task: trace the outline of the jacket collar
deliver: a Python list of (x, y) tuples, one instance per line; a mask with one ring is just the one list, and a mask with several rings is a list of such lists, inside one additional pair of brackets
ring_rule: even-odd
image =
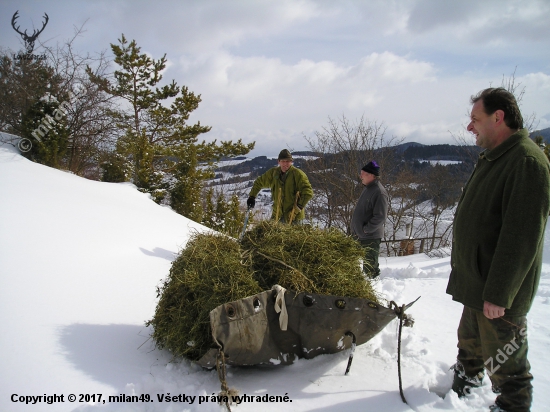
[(379, 179), (375, 178), (373, 181), (368, 184), (369, 185), (363, 186), (366, 188), (372, 187), (378, 185)]
[(492, 150), (484, 150), (479, 156), (480, 158), (484, 158), (489, 161), (493, 161), (499, 158), (523, 139), (528, 137), (528, 133), (527, 129), (520, 129), (499, 145)]
[[(284, 172), (287, 173), (291, 172), (294, 168), (294, 167), (292, 164), (287, 171), (288, 172)], [(280, 174), (283, 174), (282, 170), (280, 166), (277, 166), (278, 169)]]

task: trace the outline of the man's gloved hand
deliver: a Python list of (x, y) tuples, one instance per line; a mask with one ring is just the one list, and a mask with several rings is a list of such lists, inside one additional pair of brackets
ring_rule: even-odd
[(247, 200), (247, 205), (249, 209), (250, 209), (254, 208), (255, 204), (255, 198), (254, 196), (250, 196)]

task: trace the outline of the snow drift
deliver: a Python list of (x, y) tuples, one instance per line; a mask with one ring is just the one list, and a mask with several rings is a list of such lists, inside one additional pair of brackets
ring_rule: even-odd
[[(1, 373), (0, 411), (219, 411), (224, 409), (210, 399), (221, 390), (216, 372), (204, 370), (187, 361), (171, 362), (170, 354), (154, 349), (144, 322), (152, 317), (156, 304), (156, 287), (168, 273), (171, 262), (192, 233), (206, 228), (156, 204), (132, 185), (95, 182), (30, 162), (8, 146), (1, 146), (0, 152), (0, 318), (2, 329), (0, 340)], [(396, 325), (395, 321), (371, 341), (357, 348), (350, 374), (344, 377), (348, 352), (297, 361), (291, 366), (267, 368), (228, 368), (228, 386), (238, 389), (243, 402), (232, 409), (236, 411), (276, 410), (282, 407), (291, 411), (432, 411), (437, 410), (486, 411), (494, 399), (488, 380), (467, 400), (460, 400), (450, 390), (452, 375), (449, 369), (456, 357), (456, 330), (462, 308), (444, 293), (450, 269), (449, 257), (432, 259), (424, 255), (381, 259), (382, 275), (376, 286), (389, 299), (404, 303), (423, 296), (410, 310), (416, 321), (414, 328), (403, 330), (402, 352), (404, 393), (410, 405), (403, 404), (398, 393), (396, 355)], [(550, 403), (549, 359), (550, 331), (546, 315), (550, 307), (550, 247), (547, 236), (542, 280), (529, 320), (530, 358), (534, 377), (534, 411), (545, 411)]]

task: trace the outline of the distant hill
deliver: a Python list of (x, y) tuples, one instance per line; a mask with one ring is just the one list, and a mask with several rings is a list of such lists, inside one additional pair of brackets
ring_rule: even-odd
[(408, 147), (403, 153), (403, 158), (408, 161), (417, 160), (437, 160), (460, 161), (466, 161), (470, 159), (475, 158), (481, 149), (476, 146), (451, 145), (447, 144), (435, 145), (420, 145), (416, 144)]
[(415, 142), (407, 142), (409, 143), (405, 143), (397, 145), (393, 147), (396, 151), (397, 153), (402, 154), (408, 149), (411, 147), (423, 147), (427, 145)]
[[(223, 166), (216, 169), (216, 173), (222, 172), (226, 172), (234, 174), (238, 174), (251, 173), (251, 176), (259, 176), (270, 168), (278, 165), (276, 158), (269, 158), (266, 156), (258, 156), (252, 159), (249, 159), (235, 165)], [(301, 152), (293, 152), (293, 156), (314, 156), (315, 152), (308, 152), (305, 151)], [(299, 157), (294, 159), (294, 166), (301, 168), (306, 161)], [(242, 158), (236, 158), (234, 159), (242, 160)]]
[[(441, 145), (427, 145), (415, 142), (408, 142), (390, 148), (378, 149), (379, 150), (394, 150), (398, 156), (407, 162), (423, 161), (430, 160), (451, 161), (471, 163), (472, 159), (476, 159), (480, 149), (476, 146), (467, 146), (443, 144)], [(244, 157), (233, 158), (236, 160), (245, 160), (237, 164), (220, 166), (215, 170), (218, 178), (223, 172), (235, 175), (240, 175), (249, 174), (249, 177), (241, 176), (237, 180), (252, 179), (268, 170), (268, 169), (277, 165), (276, 159), (265, 156), (258, 156), (251, 159)], [(292, 153), (295, 156), (294, 163), (296, 167), (301, 168), (305, 165), (306, 159), (301, 157), (318, 156), (320, 154), (310, 151), (297, 151)]]
[(545, 143), (550, 144), (550, 128), (547, 128), (539, 130), (530, 133), (530, 137), (533, 138), (540, 135), (542, 136), (545, 142)]
[(291, 155), (296, 156), (316, 156), (319, 154), (313, 151), (295, 151), (291, 153), (293, 154)]

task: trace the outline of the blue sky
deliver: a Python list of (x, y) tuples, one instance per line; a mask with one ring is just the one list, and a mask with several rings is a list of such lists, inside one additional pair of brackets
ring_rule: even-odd
[(453, 134), (463, 133), (469, 110), (469, 97), (485, 87), (498, 86), (515, 71), (516, 80), (525, 90), (521, 108), (525, 116), (536, 114), (537, 129), (550, 127), (550, 0), (462, 0), (458, 1), (424, 0), (394, 1), (285, 0), (117, 1), (4, 1), (0, 4), (0, 47), (18, 50), (22, 42), (11, 26), (11, 16), (18, 10), (21, 29), (40, 27), (43, 13), (48, 13), (50, 21), (38, 40), (49, 46), (64, 42), (73, 35), (74, 27), (84, 26), (84, 32), (75, 42), (75, 48), (82, 53), (106, 50), (123, 34), (156, 59), (167, 53), (170, 65), (163, 75), (166, 81), (175, 80), (201, 96), (203, 101), (190, 120), (213, 127), (206, 139), (242, 139), (246, 142), (257, 141), (252, 155), (276, 155), (282, 147), (297, 150), (307, 149), (306, 137), (328, 126), (329, 118), (337, 119), (344, 116), (354, 123), (362, 117), (386, 126), (386, 136), (429, 144), (454, 143)]

